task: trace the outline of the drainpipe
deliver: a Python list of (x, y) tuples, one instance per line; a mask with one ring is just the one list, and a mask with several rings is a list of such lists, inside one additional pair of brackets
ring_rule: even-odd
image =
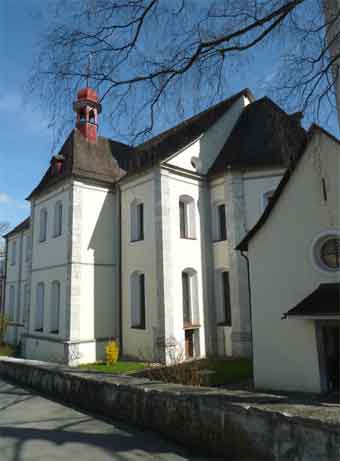
[(121, 211), (122, 207), (121, 200), (122, 194), (119, 186), (115, 189), (117, 190), (118, 212), (118, 226), (117, 226), (119, 234), (118, 237), (118, 246), (117, 250), (118, 254), (118, 284), (119, 288), (118, 293), (118, 317), (119, 329), (118, 338), (119, 340), (120, 356), (123, 352), (123, 330), (122, 307), (122, 249), (122, 226)]
[(251, 335), (252, 340), (251, 355), (252, 359), (253, 369), (254, 371), (254, 356), (253, 335), (252, 314), (252, 296), (251, 292), (250, 273), (250, 265), (249, 258), (246, 253), (245, 255), (244, 249), (240, 251), (242, 257), (245, 259), (247, 267), (248, 290), (249, 302), (249, 313), (250, 317)]

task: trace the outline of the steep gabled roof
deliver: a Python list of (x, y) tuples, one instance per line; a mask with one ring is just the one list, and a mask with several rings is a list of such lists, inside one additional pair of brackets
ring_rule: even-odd
[(291, 159), (298, 153), (305, 144), (306, 140), (306, 133), (295, 116), (289, 115), (266, 96), (246, 106), (235, 125), (232, 132), (209, 171), (209, 175), (215, 175), (225, 171), (229, 168), (239, 169), (248, 168), (281, 166), (286, 167)]
[(262, 227), (268, 219), (280, 198), (286, 187), (291, 177), (295, 171), (300, 161), (307, 149), (310, 144), (312, 139), (316, 132), (320, 131), (324, 134), (330, 137), (335, 141), (340, 144), (339, 140), (318, 125), (313, 124), (310, 128), (307, 134), (307, 140), (305, 144), (298, 154), (291, 162), (269, 202), (263, 213), (257, 222), (237, 246), (235, 250), (246, 251), (248, 248), (248, 243)]
[(132, 148), (124, 144), (101, 137), (98, 137), (96, 144), (87, 142), (78, 129), (73, 129), (57, 156), (63, 158), (63, 164), (60, 172), (57, 172), (53, 165), (53, 161), (40, 182), (27, 198), (29, 200), (35, 195), (66, 178), (73, 176), (77, 177), (88, 178), (112, 184), (119, 180), (125, 173), (121, 166), (124, 164), (124, 156), (127, 157)]
[(10, 231), (6, 234), (2, 237), (7, 239), (7, 238), (15, 234), (26, 230), (30, 228), (30, 217), (27, 218), (21, 222), (15, 227)]
[(151, 166), (164, 160), (191, 143), (210, 128), (242, 95), (246, 96), (251, 100), (255, 99), (249, 89), (244, 89), (231, 97), (184, 121), (176, 126), (166, 131), (135, 147), (133, 153), (130, 157), (130, 162), (128, 170), (129, 174)]

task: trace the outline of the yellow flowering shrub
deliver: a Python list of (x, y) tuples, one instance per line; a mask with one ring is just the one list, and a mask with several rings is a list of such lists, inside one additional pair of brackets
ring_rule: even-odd
[(106, 355), (106, 362), (108, 365), (112, 365), (118, 361), (119, 353), (119, 345), (117, 341), (115, 340), (110, 340), (107, 344), (105, 349)]

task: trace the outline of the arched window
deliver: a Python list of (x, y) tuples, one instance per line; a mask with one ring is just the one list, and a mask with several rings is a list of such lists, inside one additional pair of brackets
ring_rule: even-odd
[(192, 325), (199, 325), (199, 310), (198, 291), (197, 272), (193, 269), (187, 269), (182, 272), (182, 289), (183, 311), (183, 323), (185, 327)]
[(57, 237), (61, 235), (62, 233), (62, 225), (63, 213), (63, 209), (62, 202), (61, 201), (57, 201), (54, 207), (54, 237)]
[(145, 274), (141, 272), (137, 271), (131, 275), (130, 286), (131, 312), (131, 328), (142, 329), (146, 329), (146, 305), (145, 282)]
[(92, 109), (89, 113), (89, 123), (95, 124), (96, 123), (94, 111)]
[(59, 333), (59, 329), (60, 307), (60, 282), (58, 281), (53, 281), (51, 287), (51, 299), (50, 308), (51, 306), (50, 313), (50, 333), (57, 334)]
[(36, 292), (36, 302), (35, 323), (35, 331), (43, 332), (44, 316), (45, 293), (45, 286), (43, 282), (39, 282), (37, 285)]
[(131, 234), (131, 241), (137, 241), (144, 240), (144, 204), (137, 200), (134, 200), (130, 206), (130, 212)]
[(10, 285), (9, 292), (8, 312), (8, 316), (10, 321), (14, 321), (15, 317), (15, 289), (14, 285)]
[(86, 112), (84, 109), (80, 111), (79, 114), (79, 119), (80, 123), (86, 123)]
[(230, 285), (229, 272), (226, 270), (218, 270), (216, 284), (217, 282), (216, 296), (217, 318), (217, 324), (221, 325), (230, 326), (232, 325), (231, 309), (230, 292)]
[(46, 241), (47, 235), (47, 222), (48, 214), (46, 209), (44, 208), (40, 210), (39, 229), (39, 242), (43, 242)]
[(179, 212), (180, 234), (180, 238), (192, 239), (196, 238), (196, 228), (195, 203), (193, 198), (189, 196), (184, 195), (179, 198)]

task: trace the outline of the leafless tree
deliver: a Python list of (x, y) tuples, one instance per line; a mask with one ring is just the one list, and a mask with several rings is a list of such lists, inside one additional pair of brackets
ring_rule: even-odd
[(200, 108), (225, 96), (226, 81), (255, 53), (257, 46), (270, 46), (275, 40), (283, 70), (276, 75), (276, 96), (290, 102), (294, 109), (307, 110), (317, 116), (322, 105), (334, 110), (334, 83), (338, 74), (330, 69), (339, 57), (335, 54), (330, 59), (329, 50), (338, 40), (338, 32), (333, 33), (330, 41), (326, 33), (338, 20), (338, 14), (325, 17), (323, 1), (327, 4), (334, 0), (83, 0), (58, 0), (53, 24), (44, 40), (30, 82), (30, 89), (38, 92), (44, 105), (48, 108), (52, 127), (65, 128), (72, 119), (65, 118), (65, 109), (78, 88), (89, 81), (106, 101), (116, 131), (138, 140), (151, 134), (157, 116), (175, 113), (181, 117), (185, 103), (195, 101)]

